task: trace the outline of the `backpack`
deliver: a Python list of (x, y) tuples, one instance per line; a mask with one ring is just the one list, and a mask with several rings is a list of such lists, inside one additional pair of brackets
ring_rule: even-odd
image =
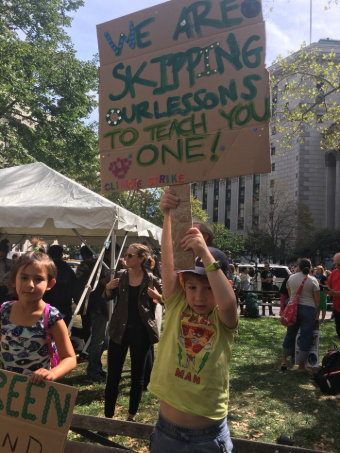
[(258, 318), (260, 317), (258, 305), (257, 303), (258, 297), (255, 293), (247, 293), (245, 301), (246, 309), (246, 311), (244, 315), (245, 318)]
[(314, 379), (319, 385), (322, 392), (332, 395), (335, 395), (340, 392), (340, 352), (335, 345), (335, 349), (329, 351), (323, 358), (322, 362), (322, 366), (318, 372), (313, 375)]

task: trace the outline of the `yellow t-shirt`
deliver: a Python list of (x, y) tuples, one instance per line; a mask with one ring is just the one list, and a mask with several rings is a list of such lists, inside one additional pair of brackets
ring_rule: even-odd
[(216, 420), (226, 417), (228, 410), (229, 388), (229, 366), (231, 355), (231, 345), (233, 341), (233, 330), (228, 329), (222, 322), (219, 316), (217, 307), (207, 315), (197, 315), (187, 303), (186, 296), (181, 285), (170, 298), (164, 301), (166, 309), (163, 333), (160, 340), (148, 390), (171, 406), (185, 413), (202, 416)]

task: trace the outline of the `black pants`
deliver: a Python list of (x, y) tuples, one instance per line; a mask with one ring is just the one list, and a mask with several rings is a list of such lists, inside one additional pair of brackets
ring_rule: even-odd
[(147, 386), (149, 385), (150, 381), (151, 373), (153, 368), (154, 358), (154, 345), (151, 345), (148, 352), (146, 361), (144, 377), (144, 384), (143, 389), (146, 390), (147, 390)]
[[(263, 299), (263, 303), (272, 303), (272, 301), (268, 299)], [(270, 309), (269, 310), (269, 314), (272, 315), (273, 313), (272, 306), (267, 307)], [(265, 309), (266, 307), (264, 306), (262, 306), (262, 315), (265, 316)]]
[(91, 315), (88, 309), (85, 315), (81, 314), (82, 323), (83, 331), (83, 337), (85, 346), (91, 335)]
[(336, 332), (340, 340), (340, 312), (339, 312), (333, 308), (333, 313), (335, 321), (336, 331)]
[(114, 415), (116, 402), (118, 395), (118, 388), (128, 348), (130, 348), (131, 368), (131, 386), (130, 393), (129, 414), (134, 415), (137, 413), (143, 391), (144, 375), (146, 360), (151, 345), (145, 325), (139, 326), (127, 326), (121, 344), (114, 343), (110, 338), (108, 354), (108, 367), (107, 382), (105, 392), (105, 417), (112, 418)]

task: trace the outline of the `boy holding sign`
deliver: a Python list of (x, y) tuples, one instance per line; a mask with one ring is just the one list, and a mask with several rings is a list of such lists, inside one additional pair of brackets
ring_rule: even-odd
[(173, 254), (170, 215), (170, 209), (176, 209), (180, 201), (171, 189), (165, 189), (160, 206), (164, 213), (162, 244), (163, 297), (166, 310), (164, 329), (158, 348), (158, 353), (148, 389), (161, 399), (159, 417), (152, 436), (150, 448), (151, 453), (172, 453), (176, 451), (188, 451), (195, 453), (232, 452), (232, 444), (226, 418), (229, 392), (229, 365), (234, 332), (238, 323), (237, 306), (234, 293), (230, 284), (220, 268), (220, 264), (209, 251), (201, 234), (196, 228), (190, 228), (181, 242), (183, 250), (192, 249), (201, 260), (202, 266), (191, 270), (178, 272), (173, 270)]

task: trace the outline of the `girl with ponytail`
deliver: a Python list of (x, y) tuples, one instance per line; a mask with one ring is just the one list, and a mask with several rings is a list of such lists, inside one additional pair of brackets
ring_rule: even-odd
[(143, 390), (145, 364), (151, 344), (159, 342), (159, 333), (155, 317), (156, 304), (160, 301), (162, 292), (161, 281), (150, 272), (155, 263), (147, 246), (135, 243), (130, 245), (125, 256), (126, 270), (122, 272), (120, 277), (113, 280), (107, 284), (103, 297), (107, 300), (117, 299), (117, 304), (109, 326), (109, 335), (110, 339), (108, 357), (108, 373), (105, 394), (105, 417), (113, 418), (118, 394), (118, 387), (128, 349), (130, 349), (131, 365), (131, 380), (130, 401), (128, 417), (128, 421), (134, 421), (140, 402)]

